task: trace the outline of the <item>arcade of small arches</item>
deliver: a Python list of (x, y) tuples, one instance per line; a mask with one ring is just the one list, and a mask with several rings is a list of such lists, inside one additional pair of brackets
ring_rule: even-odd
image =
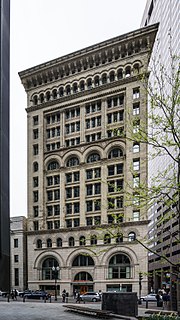
[[(100, 152), (95, 150), (93, 151), (91, 151), (87, 154), (85, 154), (84, 158), (80, 159), (79, 155), (72, 155), (71, 157), (67, 156), (65, 160), (65, 166), (68, 167), (74, 167), (80, 165), (80, 160), (82, 163), (86, 162), (87, 164), (90, 163), (94, 163), (100, 161), (102, 158), (102, 156)], [(110, 151), (109, 151), (103, 156), (103, 160), (106, 156), (109, 159), (120, 159), (122, 160), (125, 154), (124, 153), (124, 149), (121, 147), (117, 146), (113, 147), (111, 145)], [(47, 161), (46, 168), (47, 171), (57, 170), (60, 169), (61, 166), (60, 165), (59, 160), (53, 159)], [(38, 163), (36, 160), (33, 164), (33, 172), (38, 171), (39, 168)]]
[(130, 64), (124, 67), (120, 67), (116, 70), (111, 70), (108, 72), (102, 72), (102, 73), (98, 75), (97, 73), (95, 76), (89, 76), (85, 79), (82, 79), (78, 81), (64, 85), (62, 85), (58, 88), (54, 88), (51, 90), (48, 89), (46, 92), (42, 92), (38, 94), (34, 94), (31, 98), (32, 104), (34, 106), (50, 101), (58, 99), (62, 97), (67, 96), (95, 88), (105, 84), (121, 80), (129, 77), (138, 75), (140, 72), (142, 67), (142, 63), (138, 61), (131, 65)]
[[(103, 243), (106, 245), (113, 243), (114, 244), (119, 244), (125, 241), (127, 241), (131, 242), (136, 240), (136, 233), (133, 231), (128, 231), (126, 236), (126, 234), (117, 233), (112, 239), (112, 236), (108, 233), (105, 234), (103, 238)], [(101, 243), (101, 239), (98, 239), (97, 235), (93, 233), (87, 240), (85, 236), (80, 236), (79, 239), (75, 239), (75, 238), (71, 236), (65, 241), (64, 241), (69, 247), (73, 247), (76, 245), (82, 246), (91, 245), (97, 245), (100, 240)], [(43, 247), (51, 248), (54, 247), (54, 243), (51, 238), (46, 239), (45, 241), (41, 239), (38, 238), (36, 241), (36, 247), (37, 249), (41, 249)], [(63, 240), (59, 236), (56, 240), (55, 246), (58, 247), (64, 247)]]

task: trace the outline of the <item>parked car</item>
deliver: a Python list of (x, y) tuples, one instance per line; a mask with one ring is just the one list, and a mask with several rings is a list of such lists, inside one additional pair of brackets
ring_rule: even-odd
[(3, 291), (0, 290), (0, 296), (2, 296), (6, 297), (8, 293), (9, 292)]
[[(157, 301), (156, 296), (156, 294), (152, 293), (149, 294), (143, 297), (141, 297), (141, 300), (146, 301)], [(162, 300), (162, 298), (160, 295), (160, 300)]]
[(29, 293), (24, 294), (24, 298), (33, 299), (44, 299), (44, 298), (48, 299), (48, 293), (44, 291), (38, 290), (34, 291), (33, 291)]
[(90, 301), (94, 302), (101, 301), (101, 297), (98, 293), (94, 292), (88, 292), (82, 295), (80, 295), (80, 300), (85, 302), (86, 301)]
[(25, 291), (20, 291), (19, 294), (20, 297), (22, 297), (26, 294), (33, 292), (32, 290), (23, 290)]

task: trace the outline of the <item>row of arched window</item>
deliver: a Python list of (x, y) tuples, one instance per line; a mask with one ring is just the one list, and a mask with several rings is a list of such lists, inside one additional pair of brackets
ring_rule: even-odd
[[(98, 238), (96, 234), (90, 236), (90, 245), (97, 245), (98, 243)], [(108, 233), (104, 235), (104, 239), (103, 240), (104, 244), (111, 244), (112, 238), (110, 234)], [(115, 237), (115, 241), (117, 244), (123, 242), (123, 234), (119, 233), (117, 233)], [(134, 241), (136, 240), (136, 236), (135, 232), (130, 232), (128, 235), (128, 239), (125, 240), (127, 241)], [(79, 245), (81, 246), (85, 246), (87, 240), (85, 236), (80, 236), (79, 241)], [(68, 242), (69, 247), (71, 247), (75, 246), (75, 241), (74, 237), (69, 237)], [(57, 247), (61, 247), (63, 246), (63, 242), (61, 238), (57, 238), (56, 241), (56, 245)], [(41, 239), (38, 239), (36, 243), (36, 247), (38, 248), (42, 248), (43, 242)], [(52, 246), (52, 239), (48, 238), (46, 241), (46, 247), (51, 248)]]
[(42, 104), (42, 103), (57, 99), (66, 96), (70, 96), (68, 95), (74, 94), (88, 90), (116, 81), (138, 74), (140, 70), (140, 64), (141, 63), (137, 62), (132, 65), (133, 66), (129, 65), (127, 66), (123, 68), (123, 67), (107, 72), (102, 73), (102, 75), (97, 75), (93, 77), (88, 77), (87, 79), (72, 83), (73, 84), (67, 84), (66, 86), (62, 86), (58, 88), (54, 88), (53, 90), (49, 90), (44, 93), (37, 94), (33, 95), (31, 99), (34, 105)]

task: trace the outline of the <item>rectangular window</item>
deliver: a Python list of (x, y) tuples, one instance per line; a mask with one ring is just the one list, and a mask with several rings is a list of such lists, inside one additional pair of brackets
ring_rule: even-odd
[(80, 223), (79, 218), (75, 218), (77, 219), (74, 219), (74, 227), (79, 227)]
[(72, 214), (72, 205), (73, 204), (70, 203), (66, 204), (66, 214)]
[(74, 178), (74, 182), (80, 181), (79, 180), (79, 172), (74, 172), (73, 174)]
[(59, 215), (60, 213), (60, 206), (59, 205), (55, 205), (54, 208), (54, 215)]
[(94, 178), (97, 178), (101, 177), (101, 168), (95, 168), (94, 171)]
[(138, 99), (140, 96), (140, 92), (139, 88), (134, 88), (133, 91), (133, 99)]
[(33, 194), (33, 200), (34, 202), (38, 202), (38, 191), (34, 191)]
[(14, 255), (14, 262), (17, 263), (19, 262), (19, 256), (18, 255)]
[(123, 165), (121, 162), (119, 165), (118, 163), (116, 167), (117, 171), (117, 174), (122, 174), (123, 172)]
[(51, 221), (47, 221), (47, 228), (48, 230), (52, 230), (53, 228), (53, 222)]
[(14, 270), (14, 284), (15, 286), (19, 286), (19, 270), (20, 269), (16, 268)]
[(39, 207), (38, 206), (34, 206), (33, 209), (34, 217), (38, 217)]
[(79, 197), (80, 189), (79, 187), (74, 187), (74, 197)]
[(58, 189), (56, 190), (54, 190), (54, 200), (59, 200), (60, 198), (60, 190)]
[(94, 216), (94, 224), (96, 225), (100, 225), (101, 223), (101, 217), (100, 216), (96, 216), (95, 218)]
[(52, 216), (53, 214), (53, 207), (51, 206), (47, 206), (47, 214), (48, 216)]
[(60, 227), (60, 221), (59, 220), (55, 220), (54, 223), (54, 229), (59, 229)]
[(47, 199), (48, 201), (52, 201), (53, 199), (53, 195), (52, 191), (47, 191)]
[(116, 199), (116, 207), (119, 208), (123, 208), (123, 197), (120, 197)]
[(140, 176), (136, 176), (134, 177), (133, 178), (133, 186), (134, 188), (139, 187), (140, 181)]
[(93, 221), (92, 217), (88, 217), (87, 216), (86, 221), (87, 226), (93, 225)]
[(38, 221), (34, 221), (33, 223), (34, 227), (34, 231), (40, 230), (39, 229), (39, 225)]
[(100, 194), (101, 192), (101, 184), (100, 183), (96, 183), (95, 186), (94, 194), (95, 193), (96, 194)]
[(138, 211), (133, 211), (133, 221), (139, 221), (140, 219), (140, 212)]
[(88, 212), (92, 211), (92, 200), (88, 201), (86, 201), (86, 211)]
[(114, 192), (115, 185), (114, 184), (114, 180), (110, 180), (109, 182), (108, 180), (108, 192)]
[(67, 173), (66, 176), (66, 183), (68, 183), (72, 182), (72, 173)]
[(56, 185), (60, 183), (60, 176), (59, 175), (55, 175), (54, 178), (54, 184)]
[(71, 228), (72, 226), (72, 220), (66, 220), (66, 226), (67, 228)]
[(34, 116), (33, 119), (33, 125), (38, 125), (39, 121), (39, 120), (38, 116)]
[(38, 177), (33, 177), (33, 187), (38, 187)]
[(34, 145), (33, 146), (33, 155), (38, 155), (38, 144)]
[(134, 104), (133, 105), (133, 115), (139, 115), (140, 111), (140, 104), (138, 103)]
[(72, 198), (72, 188), (66, 188), (66, 197), (67, 199)]
[(87, 170), (86, 171), (86, 179), (92, 179), (93, 177), (93, 170), (91, 169)]
[(140, 160), (139, 159), (135, 159), (134, 161), (133, 159), (133, 170), (135, 171), (139, 171), (140, 169)]
[(33, 137), (34, 139), (38, 139), (38, 129), (34, 129), (33, 132)]
[(47, 177), (47, 186), (49, 186), (53, 185), (53, 177), (51, 176), (49, 177)]
[(115, 166), (113, 165), (109, 166), (108, 167), (108, 176), (111, 176), (115, 174)]
[(94, 204), (94, 211), (98, 211), (101, 210), (101, 200), (99, 199), (95, 201)]
[(90, 183), (90, 185), (87, 185), (86, 188), (86, 195), (88, 196), (93, 194), (93, 187)]
[(79, 202), (75, 202), (74, 205), (74, 213), (79, 213), (80, 209), (80, 207)]

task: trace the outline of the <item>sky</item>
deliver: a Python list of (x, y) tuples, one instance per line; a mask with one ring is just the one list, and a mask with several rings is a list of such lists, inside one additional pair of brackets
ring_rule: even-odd
[(27, 133), (26, 94), (17, 73), (26, 69), (73, 52), (80, 49), (134, 30), (139, 28), (146, 2), (146, 0), (45, 0), (11, 0), (11, 41), (10, 45), (11, 49), (10, 75), (11, 79), (10, 84), (10, 216), (27, 216)]

